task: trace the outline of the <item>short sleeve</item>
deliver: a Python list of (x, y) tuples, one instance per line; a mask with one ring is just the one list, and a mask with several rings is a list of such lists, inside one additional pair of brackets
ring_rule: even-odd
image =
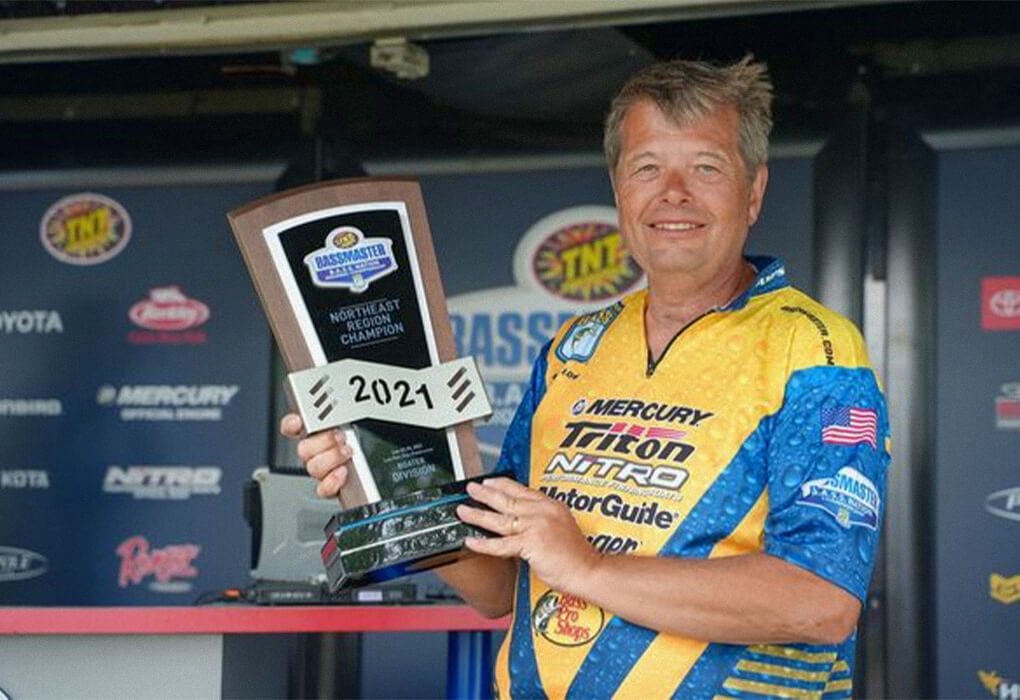
[(768, 446), (768, 480), (769, 510), (765, 527), (765, 550), (838, 585), (864, 601), (873, 567), (884, 507), (886, 472), (890, 461), (888, 444), (889, 428), (885, 401), (871, 368), (826, 367), (800, 369), (789, 377), (782, 406), (774, 421)]
[(496, 469), (500, 471), (511, 471), (520, 483), (528, 485), (530, 477), (530, 452), (532, 420), (537, 407), (545, 393), (546, 383), (545, 377), (548, 365), (548, 356), (551, 345), (551, 340), (541, 350), (532, 368), (529, 385), (505, 434)]

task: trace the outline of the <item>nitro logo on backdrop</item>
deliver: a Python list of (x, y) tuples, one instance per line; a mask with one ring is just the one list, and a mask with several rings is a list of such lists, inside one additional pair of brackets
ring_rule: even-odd
[(118, 577), (118, 585), (123, 588), (141, 583), (148, 578), (152, 578), (148, 588), (158, 592), (186, 592), (192, 590), (192, 583), (181, 579), (194, 579), (199, 575), (199, 571), (193, 564), (201, 550), (200, 546), (193, 544), (168, 545), (162, 548), (152, 549), (145, 536), (137, 535), (124, 540), (116, 549), (116, 553), (120, 560), (120, 567)]
[(27, 469), (23, 470), (0, 470), (0, 489), (48, 489), (50, 485), (48, 472), (44, 470), (36, 470)]
[(103, 484), (103, 492), (110, 494), (130, 494), (134, 499), (145, 500), (185, 500), (194, 495), (217, 495), (221, 493), (220, 484), (223, 470), (214, 466), (201, 466), (197, 467), (183, 466), (133, 465), (124, 467), (112, 465), (107, 470)]
[(0, 310), (0, 332), (7, 334), (40, 334), (63, 333), (64, 328), (60, 314), (54, 310)]
[(224, 407), (228, 406), (239, 389), (239, 385), (125, 385), (118, 387), (111, 385), (102, 385), (97, 391), (97, 403), (102, 406), (114, 406), (118, 408), (120, 419), (125, 421), (222, 421)]
[(1020, 276), (982, 278), (981, 282), (982, 308), (981, 325), (983, 330), (1020, 330)]
[(49, 566), (47, 558), (41, 554), (27, 549), (5, 546), (0, 546), (0, 583), (25, 580), (35, 578), (44, 574), (48, 571)]
[(128, 315), (131, 321), (144, 331), (132, 330), (128, 335), (128, 340), (133, 344), (201, 344), (206, 342), (206, 333), (197, 329), (208, 320), (210, 315), (208, 306), (201, 301), (187, 297), (177, 285), (153, 288), (149, 292), (149, 296), (133, 305), (130, 309)]
[(345, 288), (356, 293), (364, 292), (372, 282), (395, 271), (397, 266), (392, 250), (392, 242), (386, 238), (366, 238), (361, 230), (350, 226), (343, 226), (330, 231), (326, 238), (324, 247), (310, 253), (303, 259), (310, 272), (312, 281), (316, 286), (326, 288)]
[(131, 220), (125, 208), (113, 199), (95, 193), (79, 193), (60, 199), (46, 211), (40, 225), (40, 237), (45, 250), (61, 262), (78, 265), (92, 265), (108, 261), (117, 255), (126, 247), (131, 235)]
[(54, 417), (62, 415), (62, 402), (57, 399), (0, 398), (0, 417)]

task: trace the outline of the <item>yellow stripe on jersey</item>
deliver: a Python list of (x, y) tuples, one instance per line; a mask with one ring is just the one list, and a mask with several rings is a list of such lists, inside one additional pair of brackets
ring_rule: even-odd
[(847, 661), (843, 660), (839, 660), (833, 665), (832, 670), (833, 673), (848, 672), (849, 668)]
[(755, 673), (811, 682), (826, 682), (830, 675), (828, 671), (808, 671), (775, 664), (759, 662), (743, 659), (736, 666), (736, 670)]
[(828, 682), (822, 692), (827, 693), (838, 691), (852, 690), (852, 679), (849, 678)]
[(730, 677), (723, 684), (725, 688), (772, 697), (789, 698), (808, 700), (813, 700), (821, 697), (822, 691), (811, 691), (754, 681), (738, 679)]
[(750, 651), (759, 654), (781, 657), (811, 663), (831, 663), (835, 661), (837, 656), (836, 652), (824, 652), (814, 653), (788, 647), (776, 645), (756, 645), (750, 647)]

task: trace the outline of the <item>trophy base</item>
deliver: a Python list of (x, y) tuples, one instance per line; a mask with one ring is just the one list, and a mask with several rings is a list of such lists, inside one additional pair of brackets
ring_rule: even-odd
[(488, 508), (470, 499), (466, 492), (466, 484), (497, 476), (511, 476), (507, 473), (495, 473), (439, 485), (394, 498), (340, 511), (333, 515), (325, 527), (326, 542), (320, 550), (330, 590), (336, 592), (343, 588), (388, 580), (450, 563), (469, 554), (463, 547), (465, 537), (489, 537), (491, 533), (462, 522), (456, 515), (456, 508), (460, 503), (482, 508)]

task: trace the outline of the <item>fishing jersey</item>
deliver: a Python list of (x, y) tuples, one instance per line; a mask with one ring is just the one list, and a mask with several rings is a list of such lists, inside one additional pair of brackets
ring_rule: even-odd
[[(529, 388), (506, 435), (499, 466), (513, 469), (519, 481), (565, 503), (592, 545), (606, 554), (701, 558), (765, 552), (802, 567), (864, 599), (873, 565), (883, 508), (885, 473), (889, 462), (888, 421), (884, 400), (858, 331), (849, 321), (789, 286), (780, 259), (747, 258), (759, 271), (749, 290), (728, 305), (708, 312), (678, 333), (655, 364), (649, 361), (644, 321), (647, 291), (635, 293), (608, 307), (573, 319), (558, 331), (535, 363)], [(839, 645), (777, 644), (737, 645), (705, 642), (659, 632), (631, 623), (585, 601), (550, 589), (521, 562), (516, 587), (513, 622), (495, 663), (496, 688), (499, 698), (688, 698), (747, 697), (850, 698), (856, 633)]]

